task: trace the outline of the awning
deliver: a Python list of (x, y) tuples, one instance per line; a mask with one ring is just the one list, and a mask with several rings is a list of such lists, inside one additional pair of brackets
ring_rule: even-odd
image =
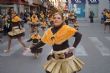
[(88, 0), (89, 4), (98, 4), (99, 2), (99, 0)]
[(71, 0), (71, 3), (74, 4), (85, 4), (86, 2), (86, 0)]

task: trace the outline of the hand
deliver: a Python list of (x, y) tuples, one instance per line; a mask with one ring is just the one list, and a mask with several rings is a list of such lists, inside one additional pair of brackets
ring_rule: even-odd
[(69, 49), (68, 53), (73, 53), (74, 49), (74, 47), (69, 47)]

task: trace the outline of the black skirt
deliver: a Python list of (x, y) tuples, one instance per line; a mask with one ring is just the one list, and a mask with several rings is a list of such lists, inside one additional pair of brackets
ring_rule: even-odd
[(41, 53), (42, 52), (42, 48), (32, 48), (31, 51), (33, 53)]

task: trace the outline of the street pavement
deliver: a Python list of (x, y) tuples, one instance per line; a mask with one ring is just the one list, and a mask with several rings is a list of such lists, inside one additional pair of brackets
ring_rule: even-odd
[[(81, 32), (83, 36), (81, 42), (77, 48), (75, 50), (74, 54), (78, 57), (82, 59), (85, 63), (84, 68), (78, 73), (110, 73), (110, 32), (106, 31), (105, 33), (104, 30), (104, 26), (98, 22), (92, 23), (87, 22), (89, 21), (79, 21), (79, 26), (80, 24), (79, 31), (80, 32)], [(3, 50), (7, 48), (7, 44), (8, 38), (7, 36), (3, 36), (2, 43), (0, 43), (0, 73), (45, 73), (45, 72), (42, 67), (46, 60), (46, 58), (51, 49), (51, 47), (47, 45), (43, 46), (43, 52), (39, 55), (38, 59), (34, 59), (33, 57), (29, 55), (30, 56), (23, 56), (22, 54), (23, 50), (21, 44), (20, 46), (16, 39), (12, 41), (12, 49), (10, 53), (9, 54), (3, 53)], [(29, 38), (29, 28), (27, 24), (25, 24), (26, 32), (25, 37), (23, 37), (23, 40), (26, 44), (28, 46), (31, 44), (26, 42)], [(72, 38), (69, 40), (70, 45), (72, 45), (74, 41), (74, 38)], [(41, 29), (39, 29), (40, 31), (41, 36), (42, 34)], [(72, 27), (72, 24), (71, 25)]]

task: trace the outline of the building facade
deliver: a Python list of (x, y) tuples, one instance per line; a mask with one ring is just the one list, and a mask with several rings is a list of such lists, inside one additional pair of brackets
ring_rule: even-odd
[(32, 10), (36, 10), (34, 9), (39, 7), (38, 6), (42, 4), (41, 0), (0, 0), (0, 12), (3, 14), (8, 14), (6, 13), (9, 8), (14, 8), (12, 9), (18, 13), (23, 12), (30, 12)]
[(88, 20), (90, 11), (93, 11), (94, 13), (95, 18), (96, 20), (100, 20), (102, 11), (106, 8), (106, 9), (110, 9), (109, 7), (110, 5), (110, 0), (68, 0), (68, 7), (71, 12), (73, 10), (77, 15), (79, 20)]
[(3, 15), (3, 13), (6, 14), (6, 13), (9, 8), (13, 8), (13, 10), (17, 12), (18, 14), (18, 12), (22, 12), (24, 10), (25, 6), (28, 6), (28, 2), (25, 0), (0, 0), (0, 11)]

